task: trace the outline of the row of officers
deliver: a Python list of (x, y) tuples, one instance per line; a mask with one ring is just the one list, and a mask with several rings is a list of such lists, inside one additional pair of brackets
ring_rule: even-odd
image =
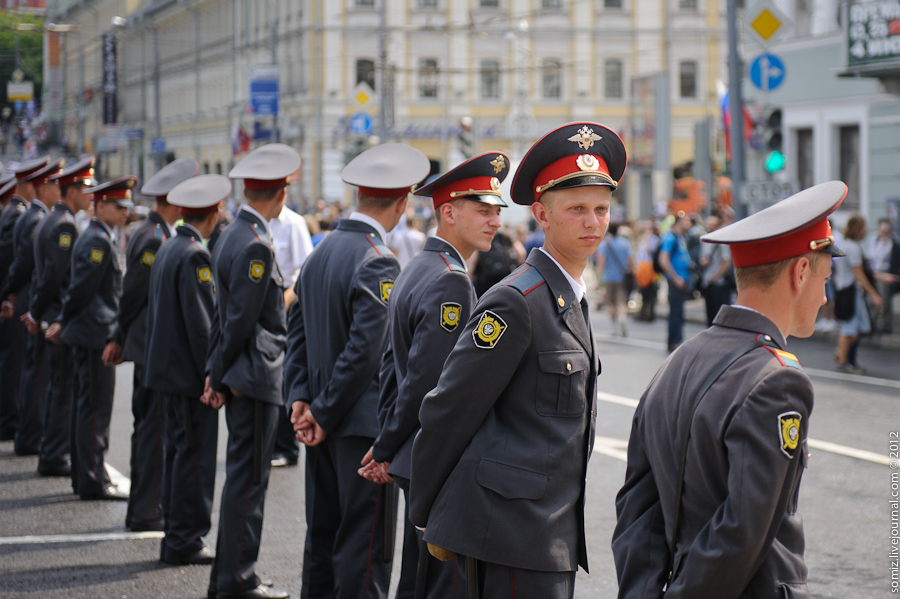
[[(553, 129), (530, 148), (512, 180), (512, 199), (530, 208), (546, 239), (514, 272), (477, 299), (465, 264), (474, 251), (487, 251), (498, 229), (509, 160), (503, 152), (482, 153), (421, 187), (431, 168), (426, 155), (404, 144), (386, 143), (361, 154), (345, 167), (341, 178), (358, 190), (356, 209), (309, 256), (292, 288), (275, 259), (270, 223), (282, 210), (289, 178), (301, 167), (298, 152), (282, 144), (265, 145), (248, 154), (228, 175), (243, 182), (245, 203), (209, 251), (205, 242), (217, 228), (219, 204), (231, 195), (231, 182), (221, 175), (197, 175), (197, 163), (183, 158), (162, 169), (140, 189), (158, 205), (129, 241), (124, 282), (112, 231), (125, 222), (136, 177), (94, 184), (90, 157), (65, 169), (47, 159), (23, 164), (0, 191), (11, 196), (0, 218), (3, 324), (0, 363), (0, 430), (20, 454), (38, 454), (40, 475), (69, 476), (80, 499), (129, 499), (126, 526), (134, 530), (164, 528), (160, 559), (169, 564), (211, 564), (209, 598), (288, 597), (255, 574), (267, 483), (280, 419), (286, 418), (305, 451), (306, 538), (303, 548), (301, 598), (387, 597), (394, 550), (398, 491), (404, 491), (406, 510), (398, 597), (572, 598), (577, 568), (588, 569), (584, 515), (587, 464), (592, 451), (597, 377), (601, 369), (590, 323), (582, 273), (607, 231), (611, 198), (626, 169), (626, 148), (615, 132), (597, 123), (579, 122)], [(618, 495), (614, 552), (622, 597), (806, 597), (802, 531), (795, 499), (804, 465), (812, 386), (795, 357), (785, 351), (787, 336), (809, 336), (834, 256), (839, 254), (825, 218), (846, 195), (846, 185), (834, 182), (806, 190), (782, 203), (707, 236), (705, 242), (731, 244), (738, 275), (738, 305), (724, 307), (710, 330), (675, 351), (651, 383), (634, 417), (625, 485)], [(134, 361), (131, 498), (111, 483), (104, 465), (117, 363)], [(400, 221), (410, 193), (433, 198), (437, 232), (403, 269), (385, 244), (385, 235)], [(219, 409), (224, 408), (228, 431), (226, 469), (215, 552), (203, 542), (211, 526)], [(89, 226), (79, 234), (73, 217), (94, 202)], [(182, 222), (173, 230), (159, 210), (177, 210)], [(723, 398), (696, 407), (706, 393)]]

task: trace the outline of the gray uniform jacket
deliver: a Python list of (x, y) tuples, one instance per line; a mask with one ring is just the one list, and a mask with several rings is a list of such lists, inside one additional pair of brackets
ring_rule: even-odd
[(34, 256), (35, 264), (29, 312), (35, 321), (52, 323), (59, 320), (62, 306), (63, 294), (67, 288), (70, 280), (71, 257), (78, 234), (73, 213), (65, 203), (58, 202), (53, 208), (38, 224), (35, 230)]
[[(684, 344), (660, 369), (642, 398), (633, 418), (625, 483), (616, 500), (618, 520), (612, 543), (620, 587), (619, 598), (659, 598), (669, 570), (669, 541), (675, 536), (674, 578), (665, 598), (808, 598), (803, 557), (804, 537), (796, 505), (801, 475), (807, 463), (808, 418), (813, 406), (813, 389), (809, 378), (792, 355), (772, 347), (758, 347), (735, 362), (708, 390), (688, 428), (686, 415), (699, 388), (723, 357), (765, 335), (780, 349), (787, 343), (777, 326), (760, 313), (727, 305), (720, 310), (712, 326)], [(690, 432), (677, 532), (671, 530), (682, 438)]]
[(28, 307), (30, 300), (31, 282), (35, 266), (34, 244), (35, 228), (46, 212), (45, 207), (35, 200), (28, 209), (18, 218), (13, 229), (14, 245), (14, 257), (9, 269), (6, 279), (0, 292), (0, 299), (4, 299), (11, 294), (17, 294), (17, 306), (24, 300), (24, 310)]
[(113, 336), (122, 288), (122, 275), (115, 246), (105, 226), (96, 219), (92, 219), (86, 229), (80, 234), (73, 247), (70, 282), (64, 298), (61, 316), (62, 338), (70, 345), (76, 345), (90, 349), (103, 350), (106, 344)]
[(284, 399), (288, 410), (295, 401), (307, 402), (317, 423), (330, 435), (376, 437), (379, 432), (377, 416), (379, 370), (386, 345), (388, 329), (388, 302), (394, 282), (400, 271), (399, 263), (371, 226), (359, 221), (344, 218), (318, 246), (303, 265), (295, 287), (298, 300), (292, 305), (289, 317), (288, 357), (284, 376), (289, 390)]
[(216, 284), (217, 304), (213, 320), (207, 368), (212, 388), (220, 392), (236, 391), (255, 400), (279, 405), (283, 404), (283, 373), (286, 327), (282, 276), (275, 261), (271, 240), (261, 219), (247, 210), (241, 210), (234, 222), (224, 230), (212, 254), (212, 277)]
[(154, 264), (156, 254), (162, 243), (170, 237), (170, 231), (164, 220), (155, 212), (150, 212), (147, 218), (137, 226), (128, 241), (122, 296), (117, 322), (117, 339), (122, 346), (122, 358), (126, 361), (144, 363), (144, 353), (147, 328), (147, 309), (151, 269)]
[(421, 428), (413, 447), (409, 519), (417, 526), (426, 528), (424, 540), (455, 552), (487, 562), (526, 569), (548, 571), (574, 571), (579, 564), (587, 571), (584, 525), (585, 475), (593, 440), (595, 383), (599, 369), (593, 339), (571, 285), (553, 261), (540, 250), (533, 250), (525, 263), (491, 289), (477, 303), (469, 321), (448, 358), (436, 389), (425, 397), (420, 413)]
[(28, 204), (24, 199), (14, 195), (0, 214), (0, 288), (4, 287), (8, 272), (14, 258), (14, 237), (13, 233), (15, 225), (20, 216), (28, 209)]
[(175, 237), (164, 244), (158, 251), (150, 277), (145, 356), (144, 385), (148, 388), (176, 395), (198, 398), (203, 394), (206, 359), (209, 348), (210, 329), (216, 303), (214, 281), (212, 275), (210, 255), (198, 233), (188, 226), (179, 226)]
[(457, 253), (447, 242), (436, 238), (428, 238), (422, 251), (405, 266), (396, 281), (389, 306), (390, 320), (389, 346), (381, 368), (380, 383), (379, 416), (381, 431), (373, 446), (373, 457), (377, 462), (391, 461), (390, 473), (410, 479), (412, 445), (419, 426), (419, 410), (424, 396), (436, 386), (446, 360), (470, 316), (476, 300), (473, 286)]

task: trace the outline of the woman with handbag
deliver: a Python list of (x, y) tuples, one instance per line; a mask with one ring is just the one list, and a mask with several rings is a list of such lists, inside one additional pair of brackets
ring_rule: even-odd
[(866, 370), (857, 364), (856, 351), (860, 336), (872, 332), (871, 323), (866, 302), (867, 295), (876, 311), (881, 307), (881, 298), (866, 273), (868, 266), (860, 243), (867, 235), (867, 226), (864, 217), (855, 214), (848, 220), (843, 233), (845, 240), (842, 247), (846, 254), (846, 259), (834, 261), (835, 315), (840, 324), (837, 348), (835, 356), (837, 370), (862, 375)]

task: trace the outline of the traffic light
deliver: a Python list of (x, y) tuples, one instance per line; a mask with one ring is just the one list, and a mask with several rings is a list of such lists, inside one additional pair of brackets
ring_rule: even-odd
[(763, 146), (766, 153), (765, 167), (768, 173), (774, 173), (783, 169), (785, 165), (785, 158), (783, 152), (783, 132), (782, 128), (783, 116), (781, 107), (769, 107), (765, 109), (763, 116)]
[(460, 118), (459, 124), (460, 126), (460, 131), (458, 136), (460, 153), (467, 159), (471, 158), (474, 154), (473, 121), (472, 117), (465, 116)]

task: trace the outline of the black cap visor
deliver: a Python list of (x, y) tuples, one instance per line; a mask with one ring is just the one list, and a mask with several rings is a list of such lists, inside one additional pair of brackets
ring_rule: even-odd
[(544, 191), (544, 193), (556, 190), (582, 187), (589, 186), (601, 186), (608, 187), (615, 192), (617, 188), (616, 184), (612, 183), (609, 179), (598, 175), (590, 174), (577, 176), (563, 180)]

